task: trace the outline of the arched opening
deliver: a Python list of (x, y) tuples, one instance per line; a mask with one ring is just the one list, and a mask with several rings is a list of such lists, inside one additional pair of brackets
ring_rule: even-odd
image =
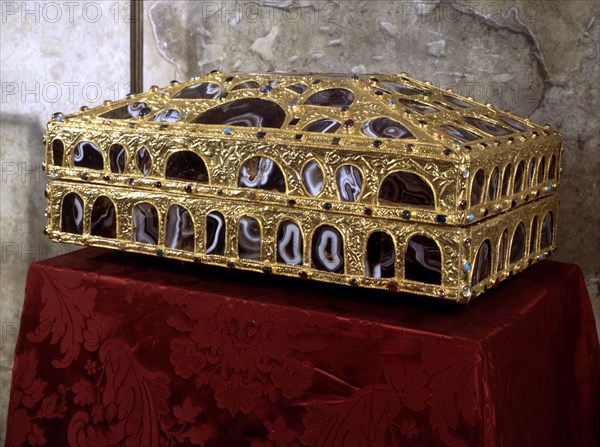
[(312, 196), (317, 196), (322, 191), (323, 187), (324, 179), (324, 175), (321, 167), (317, 161), (311, 160), (305, 164), (302, 173), (302, 182), (307, 192)]
[(539, 238), (538, 229), (538, 218), (539, 217), (535, 216), (532, 222), (530, 237), (530, 245), (529, 252), (530, 254), (534, 254), (537, 250), (537, 242)]
[(238, 256), (243, 259), (260, 259), (261, 239), (261, 229), (260, 224), (256, 218), (245, 216), (240, 219), (238, 234)]
[(52, 154), (53, 164), (56, 166), (62, 166), (63, 162), (64, 152), (65, 147), (63, 141), (57, 138), (52, 141)]
[(529, 188), (533, 186), (534, 174), (534, 172), (536, 164), (535, 159), (532, 158), (529, 163), (527, 173), (527, 188)]
[(472, 180), (471, 193), (471, 207), (481, 203), (483, 196), (484, 187), (485, 179), (485, 175), (484, 171), (480, 169), (476, 173)]
[(193, 123), (202, 124), (215, 124), (246, 127), (279, 128), (283, 125), (286, 117), (286, 113), (277, 103), (267, 100), (252, 98), (245, 98), (232, 101), (207, 110), (198, 116)]
[(75, 146), (73, 153), (73, 165), (77, 167), (82, 167), (97, 170), (102, 170), (104, 166), (101, 150), (94, 144), (88, 141), (82, 141)]
[(132, 237), (133, 241), (143, 243), (157, 245), (159, 238), (159, 218), (157, 209), (151, 204), (146, 202), (142, 202), (135, 205), (133, 209), (132, 229), (133, 233)]
[(170, 155), (166, 163), (165, 176), (168, 179), (182, 180), (203, 183), (208, 183), (208, 170), (202, 158), (192, 151), (179, 151)]
[(303, 240), (300, 228), (295, 222), (288, 220), (282, 222), (279, 226), (277, 234), (277, 262), (284, 263), (290, 265), (301, 265), (303, 262)]
[(516, 170), (515, 173), (514, 180), (513, 191), (515, 194), (521, 192), (523, 189), (524, 164), (522, 160), (518, 165)]
[(173, 98), (178, 99), (214, 99), (218, 97), (221, 92), (221, 89), (219, 85), (214, 83), (208, 82), (203, 82), (201, 83), (195, 84), (187, 87), (178, 92)]
[(395, 269), (396, 255), (394, 241), (392, 237), (387, 232), (374, 232), (368, 238), (366, 249), (365, 275), (374, 278), (391, 278), (395, 276)]
[(170, 206), (167, 215), (165, 239), (165, 245), (169, 248), (195, 252), (195, 238), (194, 223), (191, 214), (185, 207), (175, 204)]
[(419, 235), (414, 235), (408, 242), (405, 257), (405, 279), (431, 284), (441, 284), (442, 275), (441, 274), (441, 250), (435, 241), (427, 236)]
[(510, 164), (506, 166), (503, 175), (501, 192), (501, 196), (504, 197), (508, 195), (509, 194), (510, 178), (512, 167)]
[(542, 157), (539, 164), (538, 169), (538, 173), (537, 180), (538, 184), (540, 184), (544, 182), (545, 178), (545, 157)]
[(206, 224), (206, 253), (208, 254), (223, 255), (225, 247), (225, 220), (223, 215), (217, 211), (212, 211), (207, 215)]
[(548, 180), (552, 180), (556, 179), (557, 175), (556, 174), (556, 158), (553, 154), (550, 160), (548, 171)]
[(61, 214), (61, 231), (66, 233), (79, 234), (83, 234), (84, 206), (82, 198), (77, 193), (69, 193), (63, 198)]
[(344, 273), (344, 241), (339, 231), (334, 227), (326, 225), (321, 225), (314, 233), (312, 239), (312, 265), (315, 269), (336, 273)]
[(526, 234), (524, 225), (521, 222), (517, 227), (513, 236), (511, 244), (510, 253), (510, 263), (514, 263), (523, 258), (525, 253), (526, 241)]
[(507, 252), (506, 254), (508, 243), (508, 232), (506, 228), (502, 234), (499, 245), (498, 250), (498, 272), (506, 268)]
[(551, 212), (548, 212), (544, 218), (542, 225), (541, 233), (540, 246), (541, 249), (545, 249), (551, 246), (553, 241), (553, 216)]
[(148, 176), (150, 174), (152, 167), (152, 159), (150, 154), (148, 150), (144, 147), (143, 147), (137, 151), (136, 158), (136, 162), (137, 166), (140, 171), (144, 176)]
[(363, 176), (361, 170), (352, 165), (341, 165), (336, 172), (336, 179), (339, 195), (342, 201), (354, 202), (358, 200), (363, 186)]
[(269, 158), (265, 157), (256, 156), (245, 161), (240, 171), (238, 182), (238, 186), (243, 187), (268, 190), (280, 192), (286, 192), (286, 187), (283, 172), (276, 162)]
[(119, 174), (124, 174), (127, 162), (127, 153), (123, 145), (119, 144), (112, 144), (109, 150), (109, 157), (111, 172)]
[(95, 201), (93, 205), (90, 227), (90, 231), (91, 235), (114, 239), (116, 238), (117, 228), (117, 218), (115, 206), (111, 199), (105, 196), (100, 196)]
[(492, 260), (491, 245), (489, 239), (486, 239), (481, 245), (478, 250), (473, 268), (473, 279), (472, 283), (476, 284), (489, 277), (491, 273)]
[(379, 190), (378, 199), (380, 204), (387, 205), (403, 204), (425, 208), (434, 208), (435, 204), (433, 191), (429, 184), (417, 174), (401, 171), (397, 171), (387, 176), (383, 181)]
[(499, 177), (499, 170), (497, 166), (492, 172), (492, 173), (489, 180), (488, 191), (488, 200), (491, 201), (497, 200), (496, 199), (498, 195)]
[(354, 100), (354, 96), (352, 92), (346, 89), (338, 88), (331, 89), (323, 90), (313, 94), (305, 101), (304, 105), (312, 105), (332, 107), (341, 107), (350, 106)]

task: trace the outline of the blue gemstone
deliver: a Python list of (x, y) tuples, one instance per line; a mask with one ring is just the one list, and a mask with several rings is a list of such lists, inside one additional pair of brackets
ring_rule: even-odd
[(538, 260), (540, 260), (540, 261), (544, 259), (544, 255), (543, 254), (539, 254), (541, 255), (538, 255)]
[(475, 219), (475, 218), (474, 214), (469, 214), (467, 217), (467, 221), (469, 222), (473, 222)]
[(460, 145), (460, 142), (458, 140), (454, 140), (453, 143), (453, 145), (458, 146)]
[(465, 272), (469, 272), (471, 270), (471, 266), (469, 262), (467, 260), (463, 265), (463, 269)]
[(260, 139), (265, 137), (266, 136), (266, 132), (262, 131), (261, 131), (256, 134), (256, 137)]
[(389, 103), (391, 105), (395, 105), (396, 103), (394, 100), (390, 100)]
[(552, 187), (553, 186), (550, 185), (546, 186), (546, 192), (548, 192), (548, 193), (552, 191)]
[(327, 210), (331, 210), (332, 208), (332, 204), (330, 203), (325, 203), (323, 206), (324, 209)]
[(382, 144), (383, 143), (379, 140), (376, 140), (373, 142), (373, 146), (377, 148), (381, 146)]
[(265, 94), (270, 92), (272, 91), (272, 87), (269, 85), (267, 86), (262, 87), (260, 91)]
[(229, 127), (227, 127), (223, 129), (223, 133), (227, 135), (230, 135), (232, 133), (232, 129)]
[(452, 154), (452, 150), (448, 149), (444, 149), (443, 154), (447, 156), (451, 155)]
[(437, 215), (435, 219), (438, 223), (446, 224), (447, 219), (445, 215)]

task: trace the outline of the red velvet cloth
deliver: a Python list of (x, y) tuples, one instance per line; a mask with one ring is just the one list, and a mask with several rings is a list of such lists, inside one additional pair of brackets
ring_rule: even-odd
[(600, 393), (600, 352), (589, 300), (578, 266), (543, 261), (465, 307), (406, 295), (382, 293), (176, 262), (97, 249), (87, 249), (30, 266), (13, 374), (6, 446), (37, 445), (60, 446), (272, 446), (348, 447), (421, 446), (597, 446)]

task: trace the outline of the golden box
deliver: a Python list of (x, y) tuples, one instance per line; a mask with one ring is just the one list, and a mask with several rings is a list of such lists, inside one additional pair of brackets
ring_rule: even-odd
[(275, 274), (355, 286), (416, 293), (464, 303), (554, 251), (562, 139), (555, 131), (404, 75), (245, 74), (213, 72), (207, 76), (134, 95), (71, 115), (54, 114), (45, 135), (48, 209), (47, 233), (52, 240), (115, 249), (260, 272), (257, 282)]

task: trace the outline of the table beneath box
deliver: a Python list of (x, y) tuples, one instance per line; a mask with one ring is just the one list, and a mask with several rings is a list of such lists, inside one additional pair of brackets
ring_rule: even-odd
[(232, 270), (98, 249), (85, 249), (31, 265), (29, 273), (14, 366), (6, 446), (37, 445), (78, 446), (305, 446), (309, 447), (368, 446), (539, 446), (596, 445), (600, 412), (600, 351), (589, 299), (579, 267), (545, 260), (465, 306), (403, 294), (372, 291)]

